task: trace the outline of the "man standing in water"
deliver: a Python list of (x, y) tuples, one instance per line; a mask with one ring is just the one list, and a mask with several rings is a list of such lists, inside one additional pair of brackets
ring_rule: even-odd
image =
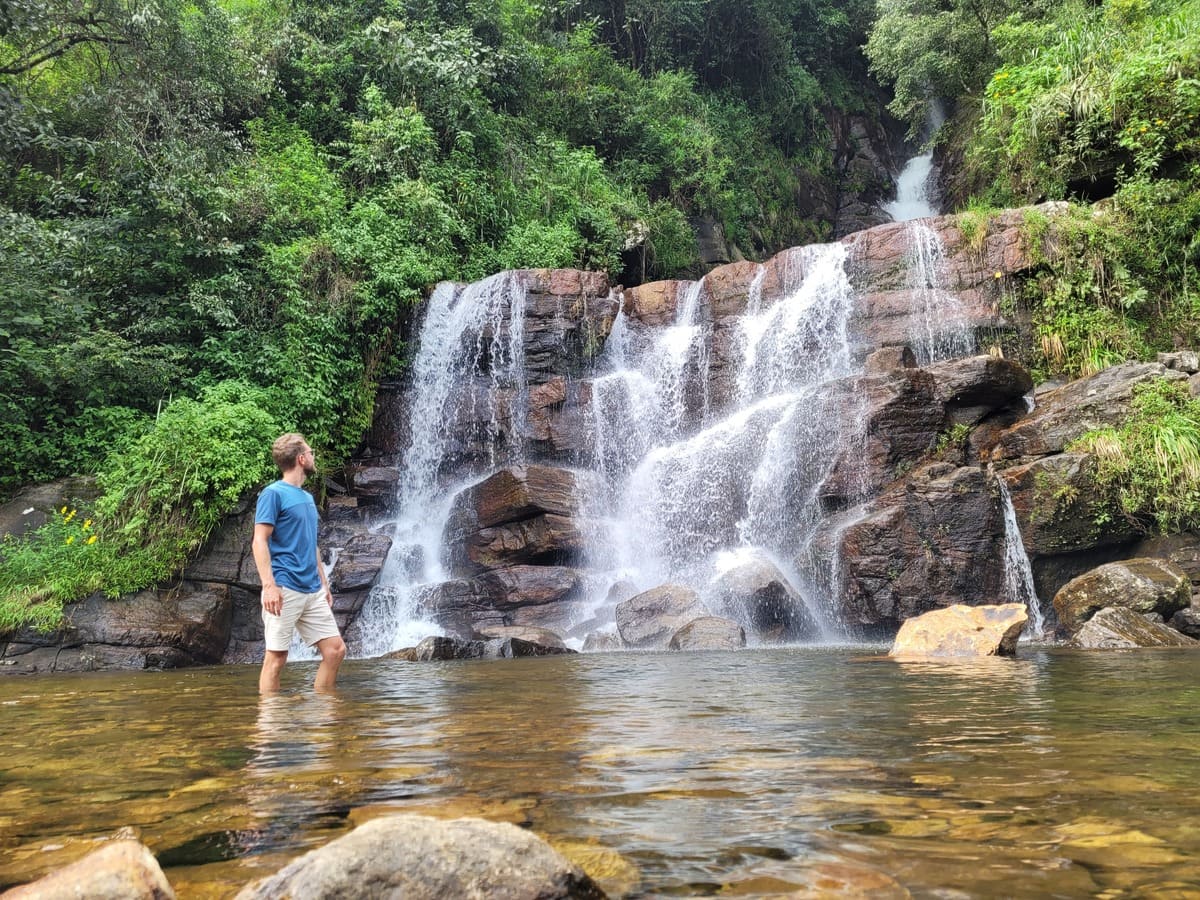
[(315, 645), (322, 658), (313, 687), (320, 692), (332, 690), (346, 649), (331, 610), (333, 600), (317, 544), (318, 515), (314, 499), (301, 486), (315, 471), (314, 453), (302, 435), (288, 432), (274, 441), (271, 455), (282, 477), (262, 490), (257, 503), (252, 549), (262, 588), (265, 653), (259, 684), (261, 694), (279, 691), (281, 671), (285, 665), (294, 632), (298, 632), (305, 645)]

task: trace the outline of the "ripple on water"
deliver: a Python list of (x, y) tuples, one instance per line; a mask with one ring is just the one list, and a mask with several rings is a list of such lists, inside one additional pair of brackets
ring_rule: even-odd
[(0, 886), (32, 879), (121, 834), (137, 836), (155, 850), (182, 897), (221, 897), (370, 818), (396, 812), (510, 821), (541, 834), (595, 875), (612, 895), (850, 896), (1009, 895), (1015, 883), (1032, 895), (1195, 896), (1200, 877), (1200, 837), (1191, 812), (1200, 807), (1200, 709), (1195, 702), (1200, 656), (1186, 651), (1108, 656), (1024, 649), (1020, 659), (956, 665), (897, 663), (861, 647), (710, 654), (626, 654), (434, 665), (352, 660), (336, 697), (311, 694), (312, 666), (290, 666), (281, 696), (259, 700), (252, 667), (0, 680), (0, 721), (9, 740), (0, 762)]

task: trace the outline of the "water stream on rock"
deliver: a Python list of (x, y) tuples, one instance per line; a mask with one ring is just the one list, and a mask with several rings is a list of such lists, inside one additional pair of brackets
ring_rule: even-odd
[[(610, 625), (616, 601), (667, 583), (694, 589), (713, 613), (738, 618), (738, 610), (722, 609), (721, 584), (736, 571), (767, 572), (786, 587), (804, 625), (794, 627), (788, 639), (818, 641), (845, 637), (832, 610), (840, 563), (814, 541), (825, 514), (822, 493), (836, 469), (842, 503), (867, 499), (860, 475), (866, 417), (855, 412), (860, 399), (846, 380), (863, 372), (851, 325), (859, 299), (847, 274), (847, 246), (840, 243), (793, 249), (774, 260), (778, 284), (772, 298), (763, 297), (764, 266), (754, 275), (742, 313), (715, 316), (705, 279), (680, 287), (672, 323), (651, 327), (621, 308), (588, 376), (591, 445), (580, 456), (604, 486), (582, 499), (587, 536), (582, 611), (575, 620), (596, 629)], [(413, 644), (440, 629), (422, 616), (421, 603), (431, 586), (455, 576), (443, 565), (442, 537), (455, 492), (497, 468), (524, 460), (522, 415), (529, 405), (523, 351), (525, 295), (521, 274), (509, 272), (466, 287), (442, 284), (431, 297), (415, 361), (408, 447), (403, 457), (392, 552), (351, 636), (351, 654), (368, 657)], [(960, 301), (944, 288), (944, 256), (937, 233), (921, 222), (906, 226), (913, 333), (907, 337), (922, 364), (971, 352), (972, 338)]]
[(1026, 633), (1032, 639), (1046, 638), (1046, 625), (1035, 586), (1030, 561), (1022, 540), (1014, 506), (1004, 478), (998, 474), (993, 476), (998, 487), (1003, 509), (1005, 528), (1004, 553), (1004, 566), (1006, 602), (1024, 604), (1029, 610), (1030, 626)]

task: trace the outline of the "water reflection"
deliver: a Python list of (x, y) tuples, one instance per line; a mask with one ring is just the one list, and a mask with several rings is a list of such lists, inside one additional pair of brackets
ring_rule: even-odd
[(611, 654), (572, 658), (416, 665), (378, 660), (348, 663), (336, 696), (302, 690), (259, 698), (249, 666), (174, 673), (0, 681), (0, 718), (7, 744), (0, 765), (0, 886), (26, 880), (81, 855), (125, 827), (154, 849), (181, 897), (232, 897), (241, 886), (374, 816), (398, 810), (444, 816), (477, 815), (519, 823), (546, 837), (599, 875), (613, 896), (821, 895), (1012, 896), (1016, 884), (1028, 896), (1180, 896), (1178, 884), (1200, 884), (1200, 836), (1190, 811), (1200, 807), (1200, 654), (1181, 652), (1108, 656), (1037, 650), (1017, 658), (960, 664), (899, 662), (862, 648), (701, 654)]

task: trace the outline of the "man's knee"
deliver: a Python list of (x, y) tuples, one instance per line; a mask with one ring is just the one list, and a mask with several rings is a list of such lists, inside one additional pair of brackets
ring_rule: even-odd
[(318, 648), (323, 660), (329, 663), (340, 663), (345, 657), (347, 650), (344, 640), (340, 636), (324, 639), (318, 643)]
[(267, 669), (277, 670), (281, 670), (286, 663), (288, 656), (288, 651), (275, 651), (267, 650), (264, 656), (263, 667)]

